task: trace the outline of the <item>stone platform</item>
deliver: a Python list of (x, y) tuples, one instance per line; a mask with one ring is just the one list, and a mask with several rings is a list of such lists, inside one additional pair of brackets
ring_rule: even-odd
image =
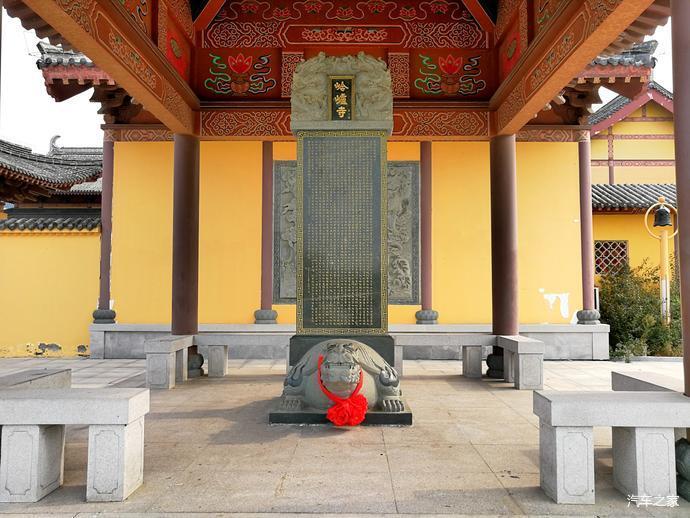
[[(401, 514), (511, 516), (633, 516), (684, 517), (690, 515), (690, 504), (680, 500), (680, 508), (637, 508), (613, 487), (611, 429), (594, 428), (597, 503), (592, 506), (555, 505), (539, 488), (538, 418), (532, 414), (532, 391), (518, 391), (503, 382), (463, 378), (459, 361), (406, 361), (405, 395), (416, 415), (412, 427), (361, 427), (341, 430), (330, 426), (269, 425), (266, 418), (281, 394), (285, 360), (230, 360), (228, 377), (195, 379), (172, 390), (151, 392), (151, 410), (146, 419), (144, 484), (123, 503), (88, 503), (84, 502), (87, 427), (69, 426), (66, 435), (65, 485), (35, 504), (1, 504), (0, 514), (91, 516), (97, 513), (148, 514), (187, 516), (253, 513), (266, 516), (307, 513), (311, 516), (338, 515), (397, 515)], [(71, 368), (73, 386), (144, 386), (145, 360), (94, 360), (0, 359), (0, 375), (32, 368)], [(681, 378), (681, 363), (544, 362), (545, 390), (610, 390), (611, 371), (645, 371)]]
[[(497, 339), (491, 334), (491, 326), (487, 324), (441, 324), (433, 325), (391, 324), (388, 333), (393, 337), (405, 360), (461, 360), (463, 345), (484, 345), (486, 356)], [(289, 341), (295, 333), (295, 325), (279, 324), (201, 324), (194, 341), (202, 349), (209, 345), (229, 345), (229, 359), (286, 359)], [(544, 358), (566, 360), (600, 360), (609, 358), (609, 326), (604, 324), (594, 325), (560, 324), (525, 324), (520, 326), (520, 335), (541, 341), (545, 345)], [(95, 324), (90, 326), (90, 350), (92, 358), (144, 358), (144, 341), (170, 333), (170, 326), (158, 324)]]

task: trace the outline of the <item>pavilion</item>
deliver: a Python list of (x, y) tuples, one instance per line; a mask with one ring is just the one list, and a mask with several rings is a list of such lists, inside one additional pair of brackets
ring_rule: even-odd
[[(99, 302), (91, 339), (92, 354), (130, 354), (149, 334), (170, 328), (175, 335), (197, 334), (219, 323), (249, 324), (260, 321), (290, 325), (294, 309), (275, 294), (273, 174), (275, 163), (294, 161), (294, 142), (289, 128), (291, 80), (295, 65), (323, 48), (335, 56), (363, 51), (387, 61), (393, 79), (394, 125), (388, 160), (419, 162), (419, 240), (416, 296), (391, 310), (392, 325), (424, 324), (433, 336), (433, 326), (491, 324), (480, 331), (492, 335), (516, 335), (527, 325), (569, 325), (583, 335), (594, 358), (593, 326), (576, 325), (595, 322), (588, 109), (595, 100), (607, 62), (590, 65), (597, 55), (619, 55), (649, 35), (672, 14), (683, 18), (685, 5), (667, 0), (490, 1), (384, 2), (304, 3), (159, 0), (142, 2), (3, 0), (8, 13), (55, 44), (84, 53), (89, 59), (66, 60), (46, 46), (41, 67), (49, 93), (59, 101), (92, 87), (104, 118), (102, 227)], [(608, 82), (610, 87), (630, 92), (643, 86), (646, 67), (633, 66)], [(562, 200), (549, 208), (550, 221), (543, 221), (543, 190), (560, 192)], [(563, 159), (568, 173), (556, 178), (543, 172), (550, 162)], [(679, 194), (683, 191), (686, 162), (677, 156)], [(683, 143), (682, 120), (676, 119), (677, 150), (689, 149)], [(217, 232), (214, 225), (240, 222), (224, 233)], [(681, 229), (687, 211), (679, 195)], [(676, 69), (683, 71), (682, 53), (676, 53)], [(676, 89), (676, 106), (683, 107), (682, 94)]]

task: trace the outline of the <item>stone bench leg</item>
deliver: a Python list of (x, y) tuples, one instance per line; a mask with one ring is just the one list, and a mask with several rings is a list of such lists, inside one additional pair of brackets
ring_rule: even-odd
[(543, 389), (543, 354), (519, 354), (512, 357), (516, 360), (514, 367), (514, 380), (515, 388), (521, 390), (539, 390)]
[(146, 356), (146, 383), (148, 388), (165, 389), (171, 389), (175, 387), (176, 377), (176, 353), (148, 353)]
[(556, 502), (560, 504), (595, 504), (593, 428), (589, 427), (553, 427), (541, 421), (540, 426), (540, 484), (545, 493)]
[(91, 502), (123, 501), (143, 483), (144, 446), (144, 417), (126, 425), (93, 425), (89, 427), (88, 457), (86, 499)]
[(0, 457), (0, 502), (36, 502), (62, 485), (64, 461), (64, 426), (60, 425), (43, 426), (35, 425), (20, 426), (16, 425), (4, 425), (2, 429), (2, 439)]
[(463, 375), (468, 378), (481, 378), (482, 374), (482, 346), (478, 345), (462, 346), (462, 363)]
[(508, 383), (515, 383), (516, 354), (510, 351), (504, 349), (503, 352), (504, 381)]
[(185, 347), (175, 352), (175, 383), (181, 383), (188, 381), (188, 348)]
[(223, 377), (227, 375), (228, 371), (228, 345), (208, 345), (208, 377)]
[(626, 495), (642, 495), (663, 497), (676, 495), (675, 435), (673, 428), (643, 428), (613, 427), (612, 432), (613, 464), (613, 473), (614, 487)]

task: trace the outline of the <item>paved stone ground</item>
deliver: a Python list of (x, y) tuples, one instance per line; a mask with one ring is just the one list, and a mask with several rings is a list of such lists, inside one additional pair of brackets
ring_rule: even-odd
[[(532, 394), (528, 391), (517, 391), (498, 381), (463, 379), (460, 362), (430, 361), (405, 361), (404, 389), (416, 419), (413, 427), (363, 427), (341, 430), (330, 427), (268, 426), (267, 414), (281, 392), (285, 364), (278, 361), (230, 361), (230, 375), (222, 379), (195, 379), (171, 391), (152, 391), (151, 412), (146, 419), (145, 484), (124, 503), (85, 503), (86, 427), (68, 427), (65, 460), (65, 485), (36, 504), (0, 504), (0, 513), (53, 514), (88, 516), (97, 513), (157, 513), (161, 516), (230, 513), (310, 513), (319, 515), (410, 514), (503, 515), (690, 516), (690, 504), (681, 500), (680, 509), (628, 507), (627, 498), (612, 488), (610, 429), (595, 429), (597, 494), (595, 506), (558, 506), (539, 489), (538, 458), (538, 421), (532, 413)], [(143, 386), (144, 362), (140, 360), (96, 360), (0, 359), (0, 374), (43, 366), (72, 368), (75, 387)], [(681, 363), (546, 362), (545, 371), (546, 387), (558, 390), (610, 390), (610, 371), (652, 371), (678, 378), (682, 377)]]

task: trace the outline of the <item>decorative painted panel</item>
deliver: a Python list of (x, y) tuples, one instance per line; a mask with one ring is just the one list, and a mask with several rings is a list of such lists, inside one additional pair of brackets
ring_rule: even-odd
[(512, 70), (519, 60), (524, 50), (520, 31), (520, 27), (517, 17), (506, 32), (506, 36), (501, 43), (499, 47), (499, 76), (502, 81)]
[[(393, 118), (393, 139), (417, 139), (421, 137), (430, 137), (448, 139), (489, 138), (489, 112), (484, 110), (455, 109), (443, 106), (438, 107), (406, 109), (402, 108), (394, 109)], [(252, 108), (234, 108), (228, 109), (202, 110), (201, 115), (201, 136), (207, 138), (225, 138), (229, 137), (244, 138), (277, 137), (289, 139), (293, 137), (290, 128), (290, 110), (283, 108), (258, 109)]]
[(252, 41), (256, 46), (348, 45), (394, 45), (401, 48), (431, 46), (441, 47), (456, 46), (486, 48), (488, 42), (485, 33), (460, 1), (437, 0), (433, 1), (417, 0), (395, 1), (369, 0), (364, 1), (350, 0), (335, 2), (317, 0), (286, 3), (282, 8), (266, 1), (244, 0), (237, 2), (227, 2), (216, 17), (204, 32), (203, 45), (207, 47), (234, 47), (249, 46), (243, 42)]
[(419, 49), (411, 55), (411, 98), (447, 97), (481, 99), (488, 99), (493, 91), (493, 58), (490, 52), (478, 51), (460, 50)]
[(219, 49), (203, 49), (203, 52), (197, 54), (197, 68), (198, 72), (197, 81), (197, 88), (200, 98), (211, 99), (224, 99), (248, 97), (279, 97), (281, 93), (280, 84), (281, 64), (281, 57), (279, 49), (264, 49), (254, 48), (237, 50), (217, 48)]
[(165, 56), (185, 81), (189, 81), (190, 76), (191, 56), (191, 45), (178, 27), (177, 23), (169, 17), (167, 22), (165, 39), (163, 41)]
[[(419, 304), (419, 162), (391, 161), (388, 165), (388, 295), (390, 304)], [(274, 302), (294, 304), (296, 300), (296, 285), (295, 281), (296, 261), (296, 208), (295, 187), (296, 161), (275, 161), (274, 166), (274, 260), (273, 264), (274, 290)]]
[[(271, 70), (269, 78), (275, 80), (278, 87), (267, 89), (258, 94), (247, 91), (244, 95), (278, 99), (288, 97), (291, 86), (291, 74), (298, 59), (312, 57), (322, 51), (330, 55), (356, 54), (361, 51), (388, 61), (394, 79), (395, 97), (428, 99), (445, 95), (440, 87), (415, 89), (414, 85), (420, 74), (414, 66), (415, 56), (421, 52), (438, 65), (439, 57), (460, 56), (463, 61), (460, 76), (481, 76), (476, 81), (484, 86), (468, 88), (469, 81), (454, 81), (464, 86), (455, 89), (452, 77), (449, 95), (476, 100), (487, 100), (495, 87), (494, 59), (488, 34), (478, 23), (460, 0), (411, 0), (401, 1), (379, 0), (344, 0), (336, 2), (318, 0), (277, 3), (257, 0), (240, 0), (226, 3), (201, 34), (196, 60), (196, 90), (201, 98), (219, 100), (237, 93), (209, 92), (203, 85), (212, 73), (210, 55), (217, 56), (223, 65), (228, 55), (250, 55), (257, 59), (260, 53), (270, 59), (264, 66)], [(221, 82), (232, 83), (226, 77)]]

